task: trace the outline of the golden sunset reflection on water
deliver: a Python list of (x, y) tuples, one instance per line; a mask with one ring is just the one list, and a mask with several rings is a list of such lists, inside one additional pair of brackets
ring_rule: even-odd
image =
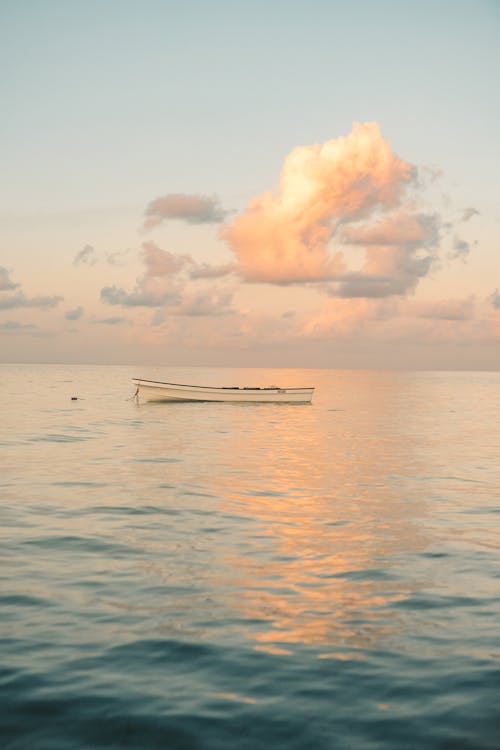
[[(431, 561), (451, 544), (476, 544), (485, 549), (495, 549), (495, 530), (485, 513), (491, 502), (490, 484), (478, 479), (470, 446), (479, 446), (485, 465), (495, 465), (495, 445), (473, 414), (491, 414), (491, 385), (487, 379), (454, 376), (460, 386), (450, 395), (453, 378), (430, 374), (323, 371), (215, 371), (182, 373), (176, 378), (217, 384), (272, 383), (317, 386), (311, 406), (206, 404), (134, 405), (114, 392), (115, 381), (126, 377), (119, 367), (114, 377), (103, 381), (101, 370), (67, 370), (56, 383), (48, 379), (42, 408), (19, 382), (25, 411), (13, 410), (9, 419), (17, 425), (18, 443), (4, 450), (4, 475), (16, 477), (17, 486), (36, 487), (37, 505), (28, 504), (30, 522), (19, 527), (17, 537), (29, 544), (36, 531), (49, 547), (56, 538), (77, 553), (64, 556), (64, 570), (76, 576), (84, 563), (84, 579), (93, 586), (105, 573), (123, 581), (139, 579), (138, 602), (129, 600), (126, 588), (112, 596), (102, 591), (97, 600), (110, 611), (137, 611), (162, 636), (187, 632), (207, 638), (216, 625), (264, 650), (285, 656), (301, 643), (316, 647), (323, 658), (393, 642), (406, 627), (405, 601), (436, 585), (437, 570), (446, 575), (446, 557), (438, 569)], [(66, 397), (61, 407), (61, 388), (71, 394), (77, 390), (81, 398), (73, 404)], [(95, 554), (86, 557), (82, 540), (92, 536)], [(447, 575), (446, 588), (460, 592), (461, 582)], [(111, 546), (113, 551), (104, 564), (98, 554)], [(467, 582), (471, 589), (486, 585), (476, 577)], [(24, 462), (19, 465), (19, 444)]]
[[(398, 575), (397, 557), (423, 549), (427, 541), (421, 521), (426, 512), (425, 498), (401, 493), (401, 481), (408, 469), (409, 451), (412, 465), (418, 470), (420, 446), (401, 441), (378, 440), (372, 428), (387, 410), (382, 387), (367, 409), (347, 416), (345, 411), (282, 409), (267, 435), (249, 427), (244, 454), (236, 449), (225, 458), (228, 463), (233, 456), (234, 462), (217, 480), (222, 512), (237, 512), (256, 521), (259, 531), (251, 538), (252, 548), (239, 544), (220, 552), (224, 566), (231, 571), (240, 594), (230, 603), (246, 619), (265, 620), (267, 627), (251, 634), (258, 648), (284, 654), (295, 643), (322, 645), (327, 649), (343, 645), (362, 649), (399, 629), (397, 617), (387, 615), (391, 605), (411, 594), (413, 584)], [(247, 478), (234, 484), (236, 474)]]

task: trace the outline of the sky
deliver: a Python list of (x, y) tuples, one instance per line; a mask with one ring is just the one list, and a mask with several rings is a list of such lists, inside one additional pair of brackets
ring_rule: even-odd
[(460, 369), (500, 368), (500, 87), (500, 2), (496, 0), (377, 0), (176, 1), (164, 0), (0, 0), (0, 140), (0, 362), (35, 362), (193, 366)]

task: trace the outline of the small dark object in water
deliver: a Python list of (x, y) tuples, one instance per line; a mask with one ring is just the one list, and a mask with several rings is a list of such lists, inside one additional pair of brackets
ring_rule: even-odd
[(71, 399), (72, 401), (76, 401), (77, 399), (77, 397), (76, 396), (72, 396)]

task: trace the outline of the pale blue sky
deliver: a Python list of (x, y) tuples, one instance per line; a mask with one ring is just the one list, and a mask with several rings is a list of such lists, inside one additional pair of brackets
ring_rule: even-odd
[(349, 130), (353, 121), (377, 120), (396, 150), (412, 162), (437, 164), (457, 178), (466, 172), (477, 187), (495, 188), (500, 98), (498, 94), (500, 3), (476, 0), (428, 2), (281, 2), (128, 2), (2, 1), (1, 62), (2, 134), (7, 211), (97, 207), (146, 200), (165, 188), (250, 195), (274, 180), (284, 156), (294, 145), (320, 142)]
[[(418, 2), (255, 1), (250, 2), (70, 1), (0, 0), (0, 81), (2, 161), (0, 175), (0, 264), (30, 294), (64, 295), (66, 309), (82, 303), (89, 314), (100, 287), (110, 283), (132, 284), (140, 271), (137, 265), (113, 280), (103, 267), (84, 299), (67, 297), (68, 275), (74, 255), (88, 243), (102, 253), (124, 251), (137, 254), (144, 238), (138, 232), (146, 205), (156, 197), (173, 193), (217, 195), (225, 208), (242, 211), (250, 198), (276, 186), (284, 158), (295, 146), (319, 143), (350, 133), (353, 121), (376, 121), (397, 155), (413, 164), (438, 169), (443, 175), (428, 199), (452, 212), (473, 206), (481, 216), (465, 239), (476, 246), (476, 260), (439, 280), (441, 298), (467, 297), (467, 283), (473, 279), (469, 294), (482, 299), (500, 285), (498, 188), (500, 173), (498, 72), (500, 68), (500, 1), (484, 0)], [(175, 224), (159, 237), (170, 251), (190, 251), (206, 262), (225, 253), (212, 226), (204, 233)], [(43, 324), (54, 352), (69, 346), (53, 314), (50, 325)], [(31, 343), (25, 337), (16, 344), (10, 332), (7, 345), (12, 356), (28, 357)], [(452, 279), (457, 293), (445, 286)], [(125, 343), (116, 358), (125, 357)], [(36, 277), (45, 288), (36, 289)], [(101, 343), (94, 354), (101, 357)]]

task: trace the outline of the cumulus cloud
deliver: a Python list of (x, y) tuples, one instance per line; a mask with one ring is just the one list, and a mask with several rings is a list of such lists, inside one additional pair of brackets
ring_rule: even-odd
[(11, 281), (8, 270), (4, 267), (0, 266), (0, 291), (5, 291), (15, 289), (20, 285)]
[(370, 225), (354, 226), (346, 227), (342, 234), (342, 241), (351, 244), (374, 246), (397, 246), (404, 245), (413, 250), (422, 247), (435, 246), (439, 238), (439, 219), (438, 215), (418, 214), (413, 214), (401, 212), (396, 214), (383, 218)]
[(265, 193), (251, 200), (245, 212), (221, 230), (221, 235), (229, 244), (237, 259), (239, 271), (245, 280), (283, 284), (331, 279), (348, 271), (343, 253), (330, 251), (330, 243), (346, 225), (362, 222), (398, 210), (405, 199), (409, 203), (406, 190), (417, 181), (415, 168), (394, 154), (375, 123), (355, 123), (349, 135), (322, 144), (295, 148), (285, 159), (278, 191)]
[(91, 266), (97, 264), (97, 259), (95, 249), (90, 245), (85, 245), (76, 255), (73, 261), (73, 265), (77, 266), (82, 264)]
[(80, 306), (76, 308), (75, 309), (66, 311), (65, 315), (65, 319), (73, 321), (81, 318), (84, 312), (83, 307)]
[(426, 276), (437, 258), (437, 248), (440, 237), (440, 218), (434, 214), (410, 214), (402, 211), (388, 217), (384, 217), (371, 225), (349, 226), (342, 231), (341, 240), (348, 245), (364, 247), (365, 259), (361, 272), (346, 274), (338, 278), (338, 283), (329, 289), (330, 296), (349, 297), (386, 297), (394, 295), (404, 295), (414, 291), (420, 279)]
[(201, 224), (220, 223), (224, 221), (229, 212), (223, 209), (216, 196), (212, 196), (181, 194), (168, 194), (157, 198), (150, 202), (146, 209), (145, 214), (144, 229), (150, 229), (168, 220), (181, 220), (191, 224)]
[(0, 298), (0, 309), (31, 308), (46, 309), (50, 309), (55, 307), (63, 300), (63, 296), (44, 296), (26, 297), (24, 293), (21, 291), (12, 295)]

